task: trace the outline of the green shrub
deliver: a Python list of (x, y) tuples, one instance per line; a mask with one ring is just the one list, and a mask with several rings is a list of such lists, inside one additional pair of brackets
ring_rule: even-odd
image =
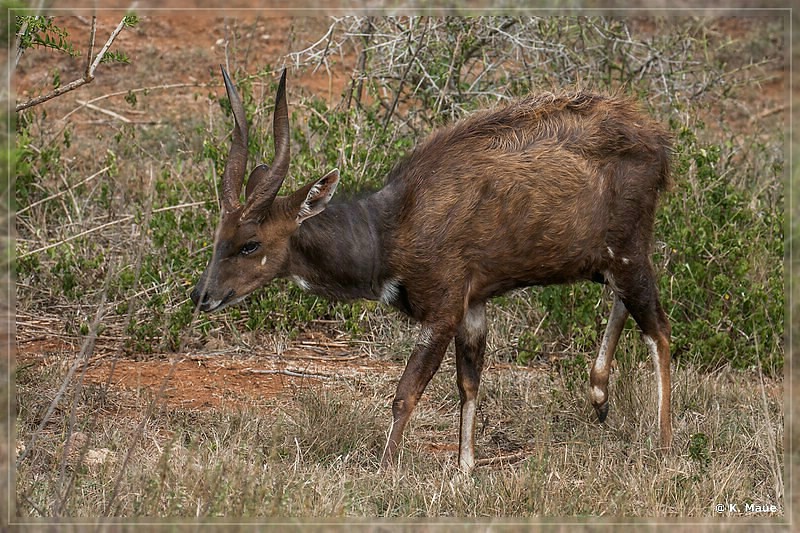
[[(673, 356), (710, 368), (730, 364), (736, 368), (760, 368), (779, 375), (783, 365), (783, 215), (781, 134), (748, 137), (744, 155), (736, 132), (706, 126), (696, 115), (709, 102), (735, 98), (740, 74), (762, 60), (746, 44), (718, 40), (699, 22), (681, 19), (655, 23), (650, 39), (642, 39), (627, 21), (594, 17), (578, 18), (439, 18), (354, 20), (348, 23), (363, 29), (356, 51), (363, 49), (363, 73), (349, 84), (339, 105), (333, 106), (290, 85), (292, 161), (284, 193), (313, 180), (334, 166), (341, 168), (340, 198), (379, 188), (392, 166), (431, 130), (472, 110), (532, 90), (577, 85), (634, 94), (647, 101), (653, 115), (669, 123), (675, 135), (675, 187), (663, 196), (656, 220), (654, 258), (663, 304), (673, 326)], [(299, 291), (292, 283), (277, 282), (255, 293), (240, 307), (212, 316), (194, 314), (188, 294), (211, 255), (213, 236), (219, 214), (215, 192), (227, 155), (233, 116), (223, 90), (206, 93), (225, 119), (206, 123), (189, 116), (181, 124), (150, 128), (121, 126), (108, 138), (101, 164), (109, 169), (93, 183), (77, 184), (88, 172), (73, 155), (79, 140), (70, 127), (49, 135), (45, 110), (22, 114), (17, 126), (15, 195), (20, 209), (60, 193), (63, 201), (45, 201), (20, 216), (18, 252), (64, 241), (46, 253), (23, 256), (16, 263), (17, 276), (31, 285), (21, 287), (19, 297), (76, 306), (75, 323), (84, 322), (105, 273), (114, 272), (109, 295), (135, 351), (178, 350), (187, 339), (245, 329), (295, 333), (317, 317), (339, 321), (339, 327), (355, 336), (369, 331), (363, 316), (377, 304), (367, 302), (333, 303)], [(515, 309), (523, 298), (529, 302), (526, 331), (518, 336), (516, 360), (525, 364), (549, 349), (594, 353), (610, 306), (610, 295), (599, 285), (586, 283), (526, 290), (497, 299), (494, 305)], [(250, 165), (273, 158), (271, 123), (277, 78), (270, 64), (244, 72), (232, 72), (250, 120)], [(79, 239), (69, 240), (79, 230), (69, 221), (90, 220), (93, 226), (125, 213), (133, 220)], [(147, 92), (126, 95), (128, 105), (142, 106)], [(410, 56), (388, 57), (403, 42)], [(64, 186), (74, 187), (75, 201), (63, 193)], [(113, 260), (123, 266), (115, 270), (108, 265)]]
[[(694, 131), (683, 129), (677, 133), (675, 189), (664, 196), (656, 224), (657, 239), (663, 244), (656, 249), (656, 263), (666, 264), (661, 276), (662, 301), (673, 324), (673, 354), (707, 367), (714, 367), (728, 363), (737, 368), (751, 368), (759, 364), (766, 371), (780, 374), (783, 364), (782, 348), (784, 301), (783, 286), (784, 224), (782, 207), (733, 186), (725, 175), (734, 169), (723, 158), (724, 148), (717, 144), (699, 142)], [(780, 181), (780, 173), (776, 172), (772, 179)]]

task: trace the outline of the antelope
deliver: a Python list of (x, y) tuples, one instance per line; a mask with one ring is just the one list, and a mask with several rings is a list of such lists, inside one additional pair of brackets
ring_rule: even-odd
[(222, 74), (235, 122), (222, 180), (222, 212), (211, 259), (190, 297), (203, 312), (217, 311), (238, 302), (275, 278), (291, 278), (303, 289), (330, 298), (380, 300), (420, 322), (419, 333), (392, 401), (392, 422), (380, 467), (394, 466), (403, 431), (426, 386), (437, 371), (453, 338), (460, 404), (459, 467), (469, 473), (476, 465), (474, 444), (477, 398), (487, 338), (486, 303), (493, 297), (519, 287), (592, 281), (608, 285), (614, 300), (599, 350), (589, 373), (589, 396), (599, 421), (604, 423), (609, 409), (608, 387), (610, 366), (625, 321), (631, 315), (639, 327), (655, 367), (660, 448), (669, 449), (672, 439), (670, 400), (670, 324), (659, 300), (651, 254), (657, 197), (670, 185), (671, 140), (666, 130), (642, 112), (631, 98), (582, 92), (530, 95), (498, 109), (481, 111), (431, 134), (393, 168), (381, 189), (357, 200), (330, 202), (339, 181), (338, 168), (286, 196), (277, 195), (289, 169), (290, 143), (285, 68), (277, 89), (273, 121), (275, 155), (272, 166), (257, 165), (248, 176), (243, 205), (240, 199), (247, 161), (248, 125), (240, 97), (224, 68)]

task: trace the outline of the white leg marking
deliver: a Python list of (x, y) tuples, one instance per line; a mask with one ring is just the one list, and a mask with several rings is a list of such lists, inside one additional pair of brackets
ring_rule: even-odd
[(658, 348), (656, 341), (651, 337), (647, 335), (642, 335), (650, 353), (655, 367), (658, 403), (658, 419), (661, 420), (663, 389), (661, 377)]
[(601, 405), (605, 401), (606, 397), (605, 393), (599, 387), (595, 386), (592, 389), (593, 402), (597, 405)]
[(430, 347), (432, 343), (433, 339), (433, 332), (429, 327), (423, 326), (420, 329), (418, 340), (418, 344), (422, 345), (426, 347)]
[(626, 310), (621, 301), (615, 296), (608, 322), (605, 330), (594, 366), (595, 370), (599, 371), (605, 368), (610, 362), (611, 354), (608, 354), (611, 334), (611, 330), (619, 327), (618, 322), (624, 318)]
[(470, 472), (475, 467), (475, 463), (473, 443), (476, 411), (476, 404), (474, 399), (469, 399), (461, 406), (461, 437), (459, 459), (459, 464), (461, 469), (466, 472)]
[[(609, 356), (608, 352), (609, 334), (608, 330), (611, 325), (611, 320), (613, 320), (613, 313), (609, 320), (609, 324), (603, 337), (597, 357), (594, 364), (594, 371), (600, 373), (608, 373)], [(601, 388), (593, 384), (591, 391), (592, 400), (595, 405), (602, 405), (606, 399), (606, 395)]]
[(486, 320), (484, 308), (483, 306), (476, 306), (468, 309), (463, 319), (462, 326), (466, 338), (465, 340), (470, 344), (486, 333)]
[[(596, 376), (606, 376), (606, 382), (602, 385), (607, 387), (607, 379), (610, 369), (610, 365), (613, 358), (613, 352), (610, 348), (611, 338), (622, 326), (621, 322), (627, 318), (627, 311), (622, 301), (615, 295), (611, 311), (598, 353), (593, 366), (593, 370)], [(607, 397), (606, 393), (598, 386), (592, 382), (591, 396), (595, 405), (600, 405), (606, 401)]]
[(608, 356), (608, 347), (609, 339), (608, 326), (601, 342), (597, 357), (594, 364), (594, 368), (599, 371), (606, 367)]

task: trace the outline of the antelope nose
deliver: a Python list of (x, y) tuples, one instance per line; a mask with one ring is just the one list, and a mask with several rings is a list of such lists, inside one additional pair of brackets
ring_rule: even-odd
[(195, 306), (202, 303), (205, 304), (208, 300), (208, 293), (202, 293), (198, 285), (191, 292), (190, 296)]

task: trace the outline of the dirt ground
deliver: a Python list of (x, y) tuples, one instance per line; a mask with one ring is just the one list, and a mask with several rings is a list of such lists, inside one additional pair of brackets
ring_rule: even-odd
[[(292, 392), (301, 387), (318, 386), (327, 380), (344, 379), (371, 372), (401, 371), (399, 365), (371, 360), (365, 351), (352, 349), (346, 342), (329, 339), (315, 331), (303, 335), (279, 354), (257, 347), (247, 353), (225, 348), (178, 354), (152, 354), (145, 358), (124, 356), (112, 345), (96, 348), (90, 357), (84, 378), (85, 382), (116, 390), (132, 399), (163, 392), (167, 404), (173, 407), (193, 409), (213, 409), (261, 400)], [(81, 348), (76, 340), (52, 335), (29, 337), (24, 325), (17, 333), (17, 364), (19, 368), (72, 365)]]
[[(400, 363), (376, 362), (368, 356), (369, 350), (342, 337), (332, 337), (327, 333), (311, 332), (293, 341), (279, 352), (255, 346), (249, 353), (235, 352), (227, 346), (207, 347), (195, 353), (165, 354), (138, 358), (123, 355), (119, 345), (100, 339), (90, 357), (85, 381), (127, 392), (133, 400), (141, 395), (156, 394), (162, 387), (168, 403), (173, 406), (194, 409), (211, 409), (240, 401), (279, 396), (300, 387), (319, 386), (328, 380), (370, 372), (391, 373), (395, 380), (403, 372)], [(122, 32), (114, 46), (128, 52), (132, 65), (154, 66), (149, 82), (153, 86), (170, 84), (209, 85), (209, 91), (221, 90), (211, 76), (225, 60), (225, 47), (239, 44), (248, 47), (243, 55), (255, 65), (268, 62), (277, 67), (282, 65), (287, 53), (308, 47), (324, 35), (327, 28), (325, 19), (250, 16), (239, 20), (235, 28), (247, 34), (236, 40), (229, 33), (231, 25), (223, 17), (189, 13), (142, 16), (137, 28)], [(16, 324), (17, 367), (45, 365), (70, 365), (81, 351), (80, 339), (60, 336), (64, 325), (18, 314)], [(81, 102), (112, 93), (129, 90), (124, 65), (101, 66), (93, 83), (46, 104), (48, 115), (57, 118), (70, 114), (79, 131), (91, 132), (96, 120), (108, 118), (103, 110), (81, 107)], [(83, 57), (71, 59), (42, 50), (29, 50), (15, 73), (14, 83), (19, 102), (46, 89), (57, 65), (63, 84), (79, 77), (85, 66)], [(327, 98), (333, 105), (339, 100), (355, 61), (347, 56), (335, 58), (340, 64), (332, 76), (325, 68), (292, 77), (292, 91), (307, 91)], [(764, 113), (781, 109), (785, 96), (785, 80), (781, 71), (768, 83), (752, 90), (760, 92)], [(81, 50), (90, 26), (90, 17), (81, 16), (59, 19)], [(164, 121), (185, 112), (191, 95), (187, 91), (164, 95), (174, 103), (159, 119)], [(119, 21), (118, 17), (105, 15), (99, 18), (97, 43), (102, 43)], [(214, 62), (186, 60), (188, 48), (208, 50)], [(128, 119), (151, 120), (145, 107), (133, 115), (129, 110)], [(735, 33), (741, 30), (734, 21), (720, 26), (721, 31)], [(103, 100), (97, 107), (107, 107)]]

